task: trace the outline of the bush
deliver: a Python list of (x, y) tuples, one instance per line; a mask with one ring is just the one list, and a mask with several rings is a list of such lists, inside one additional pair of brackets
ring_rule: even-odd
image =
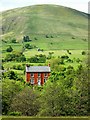
[(66, 59), (70, 58), (66, 55), (61, 56), (62, 59)]
[(33, 46), (29, 44), (25, 44), (25, 48), (30, 49), (34, 48), (33, 47)]
[(68, 49), (67, 52), (67, 53), (71, 55), (71, 53)]
[(21, 65), (17, 65), (17, 70), (22, 70), (22, 66)]
[(12, 52), (13, 50), (11, 46), (10, 46), (5, 50), (8, 52)]
[(5, 58), (5, 61), (8, 61), (6, 62), (11, 61), (15, 61), (22, 62), (26, 61), (26, 59), (24, 55), (22, 53), (18, 52), (18, 53), (7, 54)]
[(15, 58), (15, 54), (7, 54), (5, 58), (5, 61), (9, 62), (7, 61), (13, 61)]
[(80, 63), (81, 61), (78, 57), (76, 60), (77, 63)]
[(35, 36), (34, 40), (38, 40)]
[(12, 43), (16, 43), (16, 39), (12, 39), (11, 41)]
[(16, 69), (16, 65), (12, 65), (14, 66), (11, 68)]
[(64, 60), (62, 59), (60, 59), (60, 64), (64, 64)]
[(84, 51), (82, 51), (82, 55), (86, 55), (86, 52)]
[(16, 80), (17, 78), (17, 74), (13, 71), (8, 71), (7, 76), (10, 80), (11, 79)]
[(66, 68), (69, 69), (73, 69), (73, 66), (70, 65)]
[(54, 52), (49, 52), (49, 54), (47, 58), (47, 59), (51, 59), (53, 56)]
[(23, 114), (20, 112), (9, 112), (8, 115), (13, 116), (21, 116)]
[(30, 36), (24, 36), (23, 38), (23, 42), (28, 42), (33, 41), (28, 37)]
[(68, 58), (66, 62), (74, 63), (73, 62), (73, 60), (69, 59)]
[(45, 63), (46, 61), (46, 56), (41, 54), (39, 55), (37, 55), (32, 57), (28, 59), (31, 63)]
[(24, 81), (24, 80), (20, 75), (17, 79), (17, 81), (25, 82)]
[(22, 55), (18, 57), (17, 56), (16, 61), (21, 62), (27, 61), (26, 60), (26, 59), (24, 55)]
[(72, 39), (75, 39), (75, 37), (72, 37)]
[(46, 38), (49, 38), (48, 34), (47, 36), (46, 34)]
[(50, 37), (53, 38), (53, 36)]

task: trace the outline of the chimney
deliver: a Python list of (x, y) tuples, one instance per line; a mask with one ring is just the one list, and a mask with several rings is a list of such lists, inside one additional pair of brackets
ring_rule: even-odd
[(30, 65), (26, 64), (26, 67), (30, 67)]
[(26, 72), (30, 71), (29, 70), (29, 66), (30, 67), (27, 63), (26, 66)]
[(50, 67), (50, 63), (49, 62), (48, 67)]

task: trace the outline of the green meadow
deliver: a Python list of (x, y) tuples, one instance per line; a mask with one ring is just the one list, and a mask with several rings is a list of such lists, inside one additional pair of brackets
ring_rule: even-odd
[(6, 117), (2, 117), (2, 120), (42, 120), (40, 119), (45, 120), (49, 120), (47, 119), (54, 120), (89, 120), (89, 117), (55, 117), (57, 118), (53, 117), (38, 117), (40, 118), (36, 117), (24, 117), (26, 116), (18, 117), (12, 117), (6, 116), (8, 117), (4, 116)]

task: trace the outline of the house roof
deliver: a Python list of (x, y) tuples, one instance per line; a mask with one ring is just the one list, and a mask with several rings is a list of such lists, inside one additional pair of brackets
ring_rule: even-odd
[(26, 72), (50, 72), (50, 67), (48, 66), (31, 66), (27, 67), (26, 65)]

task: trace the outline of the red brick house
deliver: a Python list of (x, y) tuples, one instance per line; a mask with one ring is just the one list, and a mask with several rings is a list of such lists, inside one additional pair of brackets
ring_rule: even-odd
[(30, 83), (32, 85), (43, 85), (47, 80), (50, 75), (50, 64), (47, 66), (28, 66), (27, 64), (26, 69), (26, 82)]

